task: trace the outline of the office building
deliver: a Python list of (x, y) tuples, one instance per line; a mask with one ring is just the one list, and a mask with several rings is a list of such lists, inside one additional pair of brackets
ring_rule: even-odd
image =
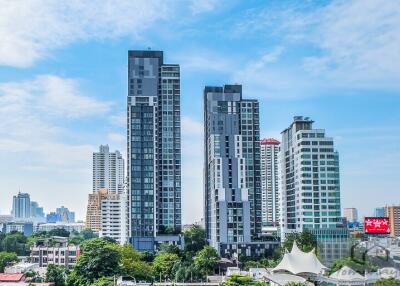
[(262, 202), (262, 217), (263, 227), (276, 227), (279, 223), (279, 200), (278, 169), (278, 156), (280, 148), (280, 142), (275, 139), (264, 139), (260, 141), (261, 167), (261, 180)]
[(58, 221), (62, 222), (71, 223), (75, 222), (75, 213), (71, 211), (67, 208), (63, 206), (60, 206), (62, 207), (56, 209), (56, 213), (59, 217), (60, 220)]
[(181, 214), (181, 141), (180, 118), (180, 65), (164, 63), (162, 51), (152, 51), (128, 51), (128, 91), (127, 112), (128, 116), (127, 137), (127, 153), (128, 187), (130, 210), (130, 232), (131, 242), (135, 248), (144, 251), (153, 251), (158, 237), (168, 235), (172, 236), (180, 232), (182, 223)]
[(348, 222), (357, 222), (358, 220), (358, 212), (356, 208), (344, 208), (344, 210), (343, 214), (347, 221)]
[(398, 206), (385, 206), (384, 209), (384, 216), (389, 218), (390, 230), (390, 236), (393, 237), (399, 237), (400, 235), (400, 206), (396, 205)]
[(113, 239), (122, 245), (128, 243), (129, 234), (128, 221), (129, 218), (128, 213), (128, 198), (126, 194), (118, 194), (110, 193), (101, 200), (101, 228), (99, 234), (100, 237), (109, 237)]
[(98, 152), (93, 152), (93, 192), (106, 188), (111, 193), (124, 193), (124, 161), (120, 152), (119, 151), (111, 152), (109, 150), (109, 145), (101, 145)]
[(31, 206), (30, 195), (27, 193), (23, 193), (19, 192), (17, 195), (13, 196), (13, 201), (12, 214), (15, 220), (29, 220), (31, 217)]
[(205, 224), (207, 241), (223, 256), (262, 255), (268, 249), (272, 250), (272, 243), (260, 241), (262, 212), (261, 199), (259, 112), (259, 104), (257, 100), (247, 99), (242, 99), (242, 85), (226, 85), (224, 86), (206, 86), (204, 90), (204, 140), (205, 151), (204, 155), (205, 205)]
[[(280, 220), (281, 234), (284, 239), (287, 234), (301, 231), (308, 229), (326, 249), (332, 249), (339, 237), (343, 245), (348, 243), (348, 233), (343, 233), (343, 224), (341, 216), (339, 165), (339, 155), (334, 149), (333, 138), (325, 136), (325, 129), (313, 129), (313, 121), (307, 117), (296, 116), (290, 126), (282, 132), (280, 159)], [(328, 265), (334, 259), (343, 257), (343, 252), (333, 253), (337, 257), (322, 257)]]
[(383, 207), (378, 207), (374, 209), (374, 217), (384, 217), (385, 215), (385, 208)]
[(43, 207), (40, 207), (38, 203), (34, 201), (32, 201), (30, 202), (31, 208), (31, 213), (30, 215), (33, 220), (38, 221), (43, 221), (45, 220), (45, 216), (44, 212)]

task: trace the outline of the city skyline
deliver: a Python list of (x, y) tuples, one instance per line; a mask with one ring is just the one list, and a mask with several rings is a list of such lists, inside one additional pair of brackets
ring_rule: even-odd
[[(0, 115), (3, 121), (0, 125), (0, 162), (3, 184), (1, 189), (0, 214), (10, 214), (12, 197), (19, 191), (30, 194), (48, 212), (63, 204), (75, 211), (78, 219), (84, 219), (87, 196), (91, 191), (91, 155), (100, 144), (108, 144), (111, 150), (120, 150), (126, 159), (126, 111), (127, 77), (126, 51), (133, 49), (163, 50), (167, 61), (181, 65), (182, 175), (182, 202), (183, 224), (199, 220), (202, 215), (202, 171), (203, 161), (202, 90), (205, 85), (242, 84), (245, 96), (260, 101), (260, 138), (277, 138), (295, 115), (303, 115), (312, 118), (333, 137), (341, 156), (341, 183), (342, 207), (357, 207), (360, 217), (372, 214), (375, 207), (400, 203), (396, 197), (400, 154), (398, 81), (400, 72), (398, 38), (400, 26), (399, 4), (376, 1), (351, 1), (347, 3), (330, 1), (284, 4), (277, 2), (249, 1), (245, 4), (238, 1), (188, 1), (187, 5), (176, 7), (174, 3), (117, 1), (110, 14), (101, 8), (95, 9), (89, 4), (78, 7), (66, 3), (65, 11), (51, 5), (19, 7), (17, 2), (10, 2), (8, 12), (0, 15), (6, 24), (0, 26), (0, 35), (11, 41), (0, 43)], [(143, 13), (131, 20), (130, 11), (143, 7)], [(60, 13), (76, 15), (62, 24)], [(86, 17), (99, 20), (96, 25), (79, 20)], [(171, 12), (175, 21), (159, 16)], [(355, 13), (359, 22), (347, 22)], [(346, 31), (351, 40), (341, 36), (342, 31)], [(9, 11), (24, 11), (20, 16)], [(16, 28), (11, 24), (16, 21), (20, 23)], [(368, 198), (361, 203), (359, 197)]]

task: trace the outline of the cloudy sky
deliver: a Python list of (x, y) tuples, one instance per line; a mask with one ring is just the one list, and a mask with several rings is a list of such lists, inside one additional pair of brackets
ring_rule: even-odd
[(202, 213), (202, 93), (203, 85), (221, 85), (225, 83), (242, 83), (246, 98), (257, 98), (261, 103), (262, 136), (279, 138), (280, 132), (289, 125), (294, 115), (308, 116), (315, 120), (315, 127), (326, 129), (327, 134), (335, 138), (336, 147), (340, 153), (342, 202), (343, 207), (358, 207), (362, 215), (370, 215), (374, 207), (400, 202), (400, 2), (380, 0), (329, 1), (147, 0), (60, 1), (44, 0), (12, 1), (0, 0), (0, 214), (9, 213), (13, 195), (19, 190), (27, 192), (49, 212), (62, 204), (76, 211), (79, 218), (84, 218), (87, 196), (91, 189), (91, 154), (101, 143), (125, 152), (125, 117), (127, 86), (127, 49), (164, 49), (166, 62), (180, 64), (182, 75), (183, 199), (184, 223), (198, 220)]

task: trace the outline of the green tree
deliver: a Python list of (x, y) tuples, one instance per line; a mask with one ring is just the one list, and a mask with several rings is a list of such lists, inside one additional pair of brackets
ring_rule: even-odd
[(162, 252), (172, 253), (177, 255), (181, 257), (183, 254), (179, 247), (175, 245), (171, 245), (167, 243), (162, 243), (164, 244), (161, 244), (159, 251)]
[(14, 252), (19, 256), (24, 256), (29, 255), (30, 251), (27, 238), (22, 233), (18, 232), (12, 232), (7, 234), (6, 234), (2, 241), (1, 242), (1, 247), (2, 251), (10, 252)]
[(269, 284), (254, 281), (253, 279), (247, 276), (231, 275), (233, 276), (229, 276), (227, 281), (222, 283), (221, 282), (221, 286), (266, 286)]
[(126, 275), (133, 277), (137, 280), (153, 281), (154, 278), (152, 266), (143, 259), (145, 259), (145, 255), (135, 249), (130, 244), (126, 244), (123, 246), (118, 248), (121, 256), (121, 260), (122, 270)]
[(220, 258), (217, 252), (213, 247), (209, 246), (205, 246), (203, 249), (198, 252), (194, 259), (194, 263), (195, 267), (199, 272), (205, 276), (210, 274), (212, 273)]
[(391, 278), (387, 278), (389, 279), (380, 279), (373, 284), (376, 286), (400, 286), (400, 280), (398, 280)]
[(102, 277), (117, 275), (121, 272), (120, 263), (121, 255), (116, 244), (111, 243), (101, 238), (95, 238), (84, 242), (81, 246), (81, 254), (74, 269), (75, 272), (80, 281), (79, 282), (91, 283), (96, 280)]
[(90, 285), (91, 286), (112, 286), (116, 285), (114, 283), (114, 277), (104, 277), (97, 279), (95, 282)]
[(79, 276), (75, 270), (74, 270), (68, 274), (66, 281), (66, 285), (69, 286), (86, 286), (90, 283), (86, 283), (85, 281), (83, 281), (82, 277)]
[(153, 264), (153, 268), (156, 276), (156, 280), (158, 278), (172, 280), (175, 276), (174, 269), (176, 269), (175, 264), (179, 263), (180, 259), (178, 255), (174, 253), (163, 252), (159, 252), (157, 256), (155, 258)]
[(17, 262), (18, 260), (17, 254), (13, 252), (6, 252), (2, 251), (4, 252), (0, 252), (0, 273), (4, 272), (4, 268), (8, 265), (6, 264), (13, 262)]
[(310, 250), (315, 249), (317, 250), (317, 241), (315, 237), (307, 230), (305, 230), (299, 233), (293, 233), (288, 235), (285, 240), (282, 244), (282, 252), (286, 251), (291, 251), (294, 242), (295, 240), (297, 245), (302, 251), (307, 252), (312, 251)]
[(206, 244), (205, 230), (200, 226), (194, 224), (188, 229), (184, 232), (185, 247), (185, 251), (190, 252), (194, 254), (201, 250)]
[(335, 272), (340, 269), (344, 266), (348, 266), (349, 267), (355, 271), (361, 274), (365, 274), (365, 271), (372, 272), (377, 270), (377, 268), (369, 263), (370, 262), (364, 262), (364, 261), (353, 258), (353, 259), (349, 257), (341, 259), (335, 260), (332, 264), (330, 268), (330, 274)]
[(83, 230), (82, 230), (80, 234), (83, 238), (85, 240), (87, 240), (92, 239), (97, 237), (93, 232), (91, 229), (87, 228)]
[(70, 232), (62, 228), (55, 228), (57, 229), (53, 229), (48, 232), (48, 236), (53, 236), (68, 237), (70, 236)]
[(65, 284), (66, 269), (64, 267), (52, 264), (49, 264), (47, 268), (46, 276), (45, 281), (48, 282), (54, 282), (55, 286), (64, 286)]

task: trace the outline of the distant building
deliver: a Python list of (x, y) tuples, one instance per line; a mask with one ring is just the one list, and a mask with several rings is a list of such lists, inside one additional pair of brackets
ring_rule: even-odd
[(101, 145), (99, 148), (99, 152), (93, 152), (93, 193), (101, 189), (107, 189), (111, 193), (124, 193), (124, 159), (119, 151), (111, 152), (109, 150), (109, 145)]
[(111, 193), (102, 198), (100, 203), (101, 209), (100, 208), (101, 218), (101, 227), (99, 233), (99, 237), (109, 237), (117, 241), (121, 245), (125, 244), (129, 242), (129, 237), (128, 220), (129, 216), (128, 211), (128, 196), (124, 194), (119, 194)]
[(100, 189), (88, 195), (88, 202), (86, 216), (86, 227), (90, 229), (95, 233), (98, 234), (101, 230), (101, 204), (102, 200), (106, 199), (106, 198), (108, 194), (108, 190), (104, 188), (105, 189)]
[(347, 222), (354, 222), (358, 221), (358, 212), (356, 208), (344, 208), (343, 216), (347, 219)]
[(51, 264), (62, 266), (71, 269), (76, 263), (77, 259), (80, 255), (80, 250), (79, 246), (73, 245), (68, 245), (68, 238), (55, 237), (46, 239), (42, 239), (35, 243), (35, 245), (31, 247), (31, 252), (30, 256), (31, 262), (39, 264), (39, 267), (46, 267)]
[(34, 201), (31, 201), (30, 203), (31, 213), (30, 215), (31, 219), (35, 221), (36, 222), (41, 222), (45, 221), (45, 216), (44, 212), (43, 207), (40, 207), (38, 203)]
[(46, 222), (49, 223), (53, 223), (60, 222), (61, 220), (61, 219), (60, 215), (55, 212), (51, 212), (46, 215)]
[(12, 222), (4, 223), (2, 232), (6, 233), (10, 233), (15, 231), (23, 233), (25, 236), (29, 236), (33, 234), (33, 223), (31, 222), (26, 222), (21, 221), (23, 222)]
[(13, 196), (13, 201), (12, 214), (15, 220), (26, 220), (31, 218), (31, 206), (30, 195), (27, 193), (23, 193), (19, 192), (17, 195)]
[(75, 213), (71, 211), (67, 208), (63, 206), (60, 206), (62, 207), (56, 209), (56, 215), (57, 213), (59, 217), (61, 222), (64, 222), (71, 223), (75, 222)]
[(63, 229), (70, 232), (80, 232), (86, 228), (84, 223), (80, 222), (72, 223), (57, 222), (53, 223), (48, 223), (38, 224), (35, 229), (35, 231), (44, 231), (48, 232), (52, 230), (59, 229)]
[(261, 167), (261, 179), (262, 201), (262, 218), (263, 226), (277, 226), (279, 223), (279, 204), (278, 163), (278, 156), (280, 148), (280, 142), (275, 139), (264, 139), (260, 141)]
[(383, 207), (378, 207), (374, 209), (374, 217), (384, 217), (385, 215), (385, 208)]
[(384, 206), (384, 211), (385, 217), (389, 217), (390, 229), (390, 235), (393, 237), (399, 237), (400, 235), (400, 206), (386, 206), (385, 208)]

